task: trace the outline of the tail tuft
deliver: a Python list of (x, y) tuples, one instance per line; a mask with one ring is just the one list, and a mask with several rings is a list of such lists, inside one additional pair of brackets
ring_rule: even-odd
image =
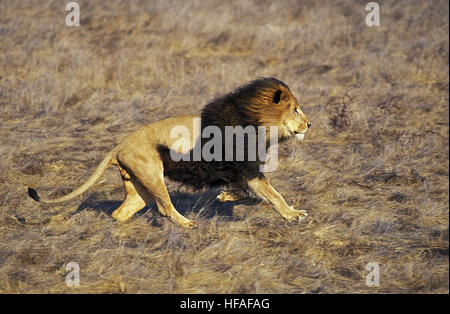
[(40, 199), (38, 195), (37, 191), (32, 188), (28, 188), (28, 195), (34, 200), (38, 202), (40, 202)]

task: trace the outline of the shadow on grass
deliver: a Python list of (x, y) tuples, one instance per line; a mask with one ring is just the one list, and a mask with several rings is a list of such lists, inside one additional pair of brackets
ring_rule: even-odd
[[(216, 198), (220, 191), (212, 189), (199, 193), (195, 194), (180, 192), (175, 192), (170, 194), (171, 199), (174, 206), (180, 214), (185, 215), (192, 213), (199, 217), (210, 219), (215, 216), (225, 217), (229, 219), (233, 219), (233, 210), (234, 206), (239, 204), (250, 205), (257, 204), (259, 200), (250, 198), (246, 200), (237, 202), (229, 202), (225, 203), (219, 202)], [(98, 200), (99, 196), (94, 193), (87, 198), (77, 209), (73, 214), (75, 214), (87, 209), (92, 209), (106, 214), (110, 216), (122, 203), (122, 201), (112, 200)], [(157, 208), (156, 204), (154, 201), (146, 206), (136, 214), (136, 216), (145, 215), (148, 211), (157, 212)]]

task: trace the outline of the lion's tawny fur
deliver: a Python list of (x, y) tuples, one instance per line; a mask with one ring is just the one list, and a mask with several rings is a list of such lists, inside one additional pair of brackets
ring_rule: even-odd
[[(241, 161), (173, 161), (170, 157), (170, 150), (176, 140), (170, 136), (170, 131), (177, 126), (185, 126), (191, 134), (200, 134), (203, 128), (213, 125), (221, 129), (223, 135), (225, 126), (267, 126), (277, 126), (279, 141), (301, 134), (301, 139), (308, 130), (310, 124), (298, 104), (297, 100), (285, 83), (274, 78), (260, 78), (208, 103), (203, 109), (200, 115), (188, 115), (168, 118), (154, 122), (136, 131), (127, 137), (108, 154), (88, 181), (73, 192), (63, 197), (52, 200), (40, 199), (36, 191), (29, 188), (29, 195), (35, 200), (46, 203), (55, 203), (69, 200), (86, 191), (102, 174), (109, 165), (113, 164), (119, 167), (126, 192), (124, 203), (111, 215), (119, 221), (125, 221), (154, 199), (161, 214), (169, 217), (179, 225), (190, 227), (195, 224), (177, 212), (172, 203), (164, 182), (164, 176), (184, 183), (196, 188), (219, 186), (230, 186), (235, 192), (223, 192), (217, 197), (221, 201), (232, 201), (240, 199), (249, 192), (267, 201), (287, 220), (303, 219), (308, 215), (305, 211), (293, 209), (271, 185), (259, 169), (262, 160), (251, 161), (247, 160)], [(188, 142), (189, 150), (182, 153), (190, 153), (198, 143), (203, 143), (204, 139), (191, 137)], [(194, 120), (201, 119), (200, 130), (195, 130)]]

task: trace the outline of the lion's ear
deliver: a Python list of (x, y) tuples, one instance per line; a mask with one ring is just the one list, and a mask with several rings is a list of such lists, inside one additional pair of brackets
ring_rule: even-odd
[(278, 104), (282, 98), (282, 92), (279, 88), (274, 94), (273, 97), (272, 102), (276, 104)]

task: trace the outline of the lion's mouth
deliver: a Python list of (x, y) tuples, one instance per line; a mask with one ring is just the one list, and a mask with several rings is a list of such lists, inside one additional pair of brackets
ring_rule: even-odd
[(302, 133), (298, 132), (299, 131), (294, 131), (295, 136), (298, 141), (302, 141), (304, 139), (306, 132)]

